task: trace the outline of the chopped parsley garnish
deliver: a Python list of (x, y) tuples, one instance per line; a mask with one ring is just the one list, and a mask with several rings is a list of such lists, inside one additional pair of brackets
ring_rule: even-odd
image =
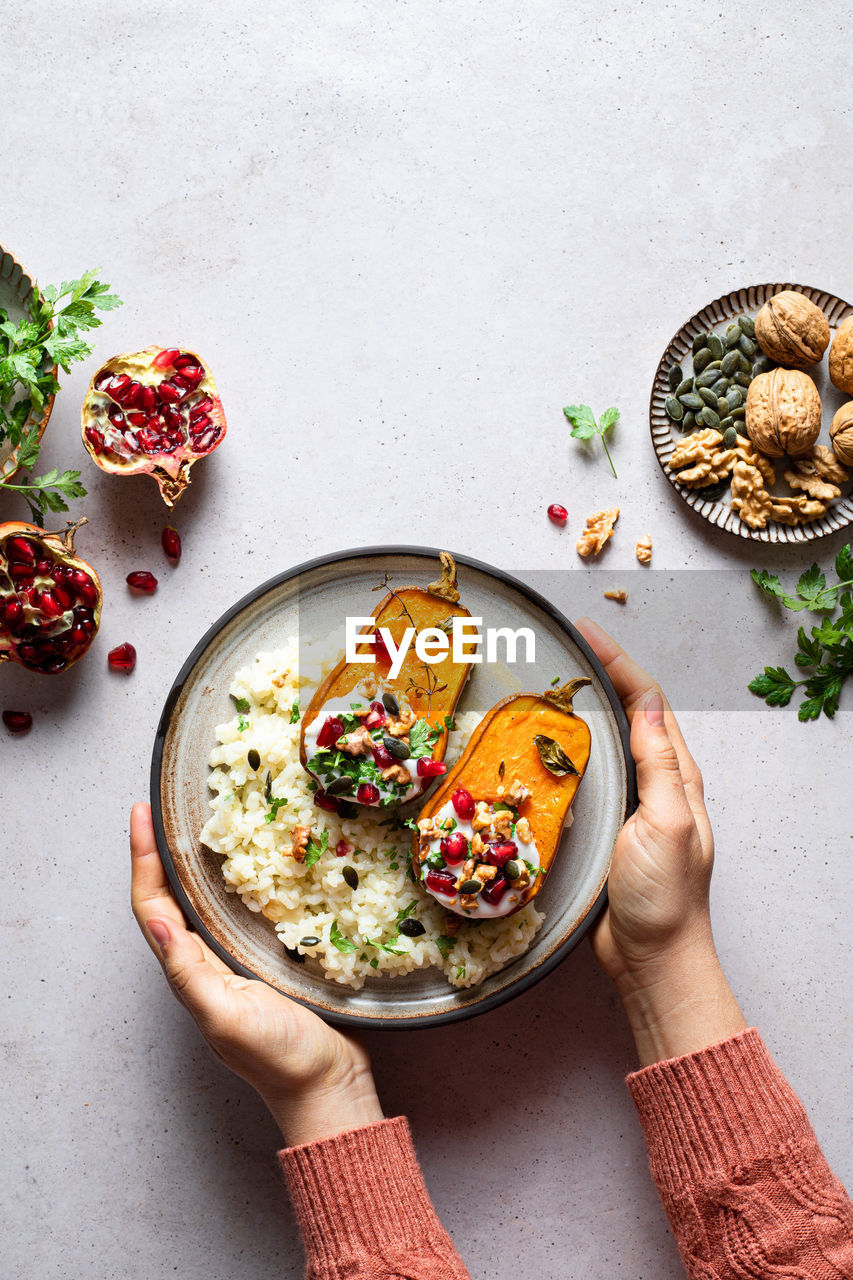
[(409, 731), (409, 748), (411, 757), (416, 758), (429, 754), (443, 731), (434, 727), (425, 719), (421, 718), (412, 725)]
[(436, 944), (443, 959), (447, 959), (455, 943), (454, 939), (446, 935), (439, 935), (436, 939)]
[(374, 941), (365, 937), (365, 944), (373, 947), (387, 954), (398, 956), (407, 954), (405, 949), (395, 948), (390, 944), (398, 940), (396, 936), (388, 944)]
[(466, 968), (465, 964), (460, 964), (456, 966), (455, 975), (458, 980), (465, 977), (466, 972)]
[(396, 862), (390, 862), (389, 865), (389, 869), (395, 871), (399, 869), (399, 864)]
[(552, 687), (559, 685), (561, 678), (560, 676), (555, 676), (550, 682)]
[(312, 835), (309, 839), (303, 865), (309, 868), (314, 865), (328, 848), (329, 838), (329, 834), (328, 830), (324, 830), (319, 844), (316, 843)]
[(417, 900), (412, 900), (406, 907), (400, 910), (397, 914), (395, 923), (398, 928), (401, 923), (415, 912), (418, 904)]
[(532, 879), (541, 874), (541, 867), (531, 863), (524, 859), (523, 860)]
[(358, 951), (357, 945), (343, 936), (338, 927), (337, 919), (334, 919), (330, 927), (329, 940), (334, 947), (341, 952), (354, 952)]
[(239, 698), (233, 695), (232, 696), (237, 710), (244, 713), (250, 711), (250, 703), (248, 699), (243, 698)]
[(264, 819), (266, 824), (270, 824), (277, 818), (278, 810), (288, 805), (289, 801), (287, 797), (271, 798), (269, 802), (270, 807)]
[(444, 725), (447, 732), (449, 733), (455, 730), (456, 726), (454, 718), (449, 715), (445, 715), (444, 720)]
[(440, 869), (444, 867), (445, 863), (443, 856), (439, 850), (434, 850), (425, 858), (425, 865), (433, 869)]
[(237, 730), (241, 733), (246, 730), (249, 726), (250, 722), (242, 714), (238, 718)]
[(294, 724), (298, 722), (300, 718), (299, 702), (297, 700), (292, 703), (289, 721), (290, 724)]

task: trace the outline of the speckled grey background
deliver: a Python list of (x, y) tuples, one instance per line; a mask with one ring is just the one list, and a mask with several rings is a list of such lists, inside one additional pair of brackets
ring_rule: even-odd
[[(135, 932), (127, 902), (126, 813), (144, 793), (153, 732), (170, 679), (207, 625), (248, 588), (293, 563), (349, 544), (440, 541), (524, 576), (559, 573), (562, 606), (594, 607), (652, 670), (671, 668), (682, 570), (731, 570), (707, 579), (726, 606), (697, 617), (682, 651), (717, 665), (727, 692), (712, 707), (682, 699), (684, 729), (705, 771), (719, 851), (713, 898), (719, 948), (741, 1001), (804, 1099), (834, 1170), (851, 1183), (850, 720), (800, 727), (792, 713), (763, 711), (745, 690), (756, 627), (764, 637), (761, 661), (791, 660), (793, 625), (768, 619), (746, 575), (754, 562), (795, 571), (814, 552), (758, 551), (707, 529), (677, 501), (650, 451), (646, 403), (659, 352), (680, 324), (706, 301), (741, 284), (789, 277), (851, 297), (848, 158), (853, 147), (847, 50), (835, 13), (785, 1), (748, 4), (444, 3), (130, 4), (38, 2), (3, 15), (4, 159), (1, 238), (45, 284), (97, 264), (128, 302), (98, 333), (101, 355), (154, 343), (190, 343), (211, 362), (230, 417), (228, 442), (198, 473), (177, 514), (185, 555), (173, 572), (158, 551), (165, 513), (150, 481), (114, 481), (94, 471), (78, 442), (77, 409), (94, 362), (65, 379), (44, 450), (45, 464), (81, 465), (90, 490), (80, 548), (102, 572), (108, 597), (101, 634), (88, 660), (57, 681), (2, 671), (2, 704), (30, 706), (37, 724), (26, 740), (3, 742), (3, 1045), (7, 1077), (3, 1153), (7, 1218), (2, 1269), (10, 1277), (298, 1277), (302, 1255), (273, 1159), (277, 1134), (253, 1094), (210, 1059)], [(539, 988), (506, 1009), (459, 1028), (372, 1038), (386, 1108), (410, 1114), (431, 1191), (474, 1276), (681, 1277), (682, 1269), (646, 1171), (644, 1147), (622, 1078), (635, 1059), (613, 992), (584, 946)], [(598, 582), (619, 586), (641, 533), (654, 537), (656, 575), (620, 610), (575, 576), (574, 538), (588, 511), (616, 502), (624, 512)], [(576, 399), (623, 410), (614, 445), (619, 480), (569, 440), (560, 407)], [(106, 650), (127, 639), (139, 648), (138, 671), (127, 681), (106, 673)], [(123, 576), (144, 566), (162, 578), (154, 599), (129, 600)], [(570, 530), (550, 527), (543, 508), (556, 499), (570, 508)], [(476, 1117), (461, 1123), (449, 1098), (458, 1090)]]

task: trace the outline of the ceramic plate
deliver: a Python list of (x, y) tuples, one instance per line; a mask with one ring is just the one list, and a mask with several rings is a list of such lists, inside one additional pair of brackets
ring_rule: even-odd
[(236, 972), (263, 980), (341, 1025), (410, 1027), (449, 1022), (491, 1009), (530, 987), (558, 964), (579, 942), (605, 904), (608, 869), (616, 835), (635, 803), (635, 777), (628, 747), (628, 727), (621, 706), (601, 666), (581, 636), (545, 599), (503, 572), (458, 556), (460, 597), (473, 616), (482, 616), (485, 626), (533, 627), (536, 637), (536, 666), (475, 665), (457, 710), (486, 711), (500, 699), (529, 685), (539, 692), (542, 672), (590, 676), (594, 683), (577, 697), (577, 711), (592, 728), (592, 755), (558, 855), (535, 905), (546, 917), (528, 952), (476, 987), (455, 991), (436, 968), (392, 978), (371, 977), (360, 992), (325, 980), (311, 965), (290, 960), (270, 923), (226, 891), (219, 857), (201, 845), (198, 836), (209, 814), (208, 757), (216, 743), (215, 727), (235, 714), (229, 691), (234, 674), (263, 650), (278, 647), (291, 635), (339, 637), (343, 653), (343, 618), (348, 614), (370, 614), (378, 598), (371, 593), (387, 571), (394, 585), (425, 584), (435, 579), (439, 553), (428, 548), (362, 548), (310, 561), (263, 584), (230, 609), (197, 644), (174, 682), (160, 721), (152, 761), (151, 800), (158, 843), (174, 892), (194, 927)]
[[(0, 309), (6, 312), (10, 320), (16, 323), (28, 315), (27, 305), (34, 286), (33, 281), (26, 271), (2, 245), (0, 245)], [(55, 397), (50, 395), (39, 413), (31, 413), (24, 428), (28, 434), (35, 426), (40, 437), (50, 416)], [(0, 476), (11, 476), (16, 470), (11, 444), (6, 440), (0, 444)]]
[[(651, 435), (657, 457), (665, 475), (681, 498), (702, 517), (723, 530), (744, 538), (762, 542), (802, 544), (838, 531), (853, 523), (853, 500), (849, 488), (831, 505), (823, 518), (803, 526), (789, 526), (771, 523), (764, 529), (750, 529), (730, 507), (727, 494), (719, 501), (709, 501), (677, 483), (676, 475), (665, 466), (678, 441), (683, 437), (666, 415), (664, 405), (671, 392), (667, 379), (669, 370), (674, 363), (681, 364), (687, 377), (692, 369), (692, 341), (698, 334), (712, 330), (723, 333), (726, 325), (744, 314), (754, 317), (768, 299), (782, 290), (793, 290), (802, 293), (825, 312), (832, 332), (853, 310), (851, 304), (818, 289), (797, 284), (770, 283), (745, 288), (716, 299), (692, 317), (673, 337), (662, 356), (654, 378), (650, 404)], [(820, 443), (829, 444), (828, 427), (836, 411), (849, 397), (835, 388), (829, 380), (826, 355), (820, 364), (808, 367), (806, 371), (818, 386), (823, 408), (823, 424)], [(782, 482), (778, 492), (790, 492)]]

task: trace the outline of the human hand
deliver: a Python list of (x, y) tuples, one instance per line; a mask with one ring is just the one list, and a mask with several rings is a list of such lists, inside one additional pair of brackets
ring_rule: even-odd
[(622, 650), (615, 640), (588, 618), (576, 624), (600, 659), (621, 700), (631, 726), (631, 751), (636, 764), (639, 805), (616, 839), (608, 887), (608, 906), (593, 932), (592, 943), (597, 960), (615, 982), (625, 1004), (643, 1061), (691, 1051), (746, 1026), (719, 964), (711, 930), (709, 891), (714, 852), (713, 837), (704, 801), (703, 779), (658, 684)]
[(157, 850), (149, 805), (135, 804), (131, 815), (132, 905), (139, 927), (157, 956), (175, 996), (189, 1010), (214, 1056), (256, 1089), (272, 1113), (289, 1145), (300, 1144), (383, 1119), (366, 1053), (360, 1045), (326, 1025), (318, 1016), (260, 981), (246, 979), (233, 973), (197, 935), (190, 933), (171, 891)]

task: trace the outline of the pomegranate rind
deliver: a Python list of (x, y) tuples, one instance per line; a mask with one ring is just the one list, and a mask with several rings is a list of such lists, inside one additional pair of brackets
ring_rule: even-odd
[[(204, 360), (188, 347), (148, 346), (144, 351), (118, 354), (102, 364), (92, 377), (81, 409), (81, 436), (87, 452), (100, 469), (113, 475), (150, 474), (156, 481), (165, 504), (171, 509), (189, 484), (191, 467), (219, 447), (227, 432), (227, 424), (214, 379)], [(170, 382), (179, 371), (172, 366), (160, 367), (156, 362), (163, 352), (178, 351), (179, 357), (191, 357), (203, 372), (202, 379), (172, 406), (181, 413), (207, 398), (213, 403), (204, 411), (210, 422), (209, 431), (218, 431), (217, 439), (205, 449), (195, 450), (188, 423), (184, 423), (184, 443), (170, 452), (135, 450), (118, 436), (117, 428), (109, 423), (107, 412), (111, 405), (125, 413), (124, 406), (112, 398), (108, 391), (95, 385), (106, 377), (124, 375), (145, 387)], [(121, 448), (103, 452), (88, 437), (86, 428), (93, 428)]]
[[(0, 523), (0, 585), (2, 585), (7, 558), (5, 553), (9, 538), (16, 536), (25, 536), (44, 545), (56, 562), (81, 571), (90, 579), (96, 590), (97, 596), (96, 604), (91, 608), (94, 624), (87, 641), (79, 644), (77, 651), (68, 653), (63, 671), (67, 670), (87, 653), (99, 629), (102, 608), (103, 594), (101, 581), (95, 569), (74, 551), (74, 538), (80, 527), (88, 522), (84, 516), (75, 523), (69, 523), (64, 530), (50, 532), (32, 523), (20, 521)], [(16, 662), (28, 670), (47, 675), (63, 673), (44, 670), (25, 661), (18, 655), (19, 639), (0, 621), (0, 663), (8, 661)], [(0, 592), (0, 603), (5, 598)]]

